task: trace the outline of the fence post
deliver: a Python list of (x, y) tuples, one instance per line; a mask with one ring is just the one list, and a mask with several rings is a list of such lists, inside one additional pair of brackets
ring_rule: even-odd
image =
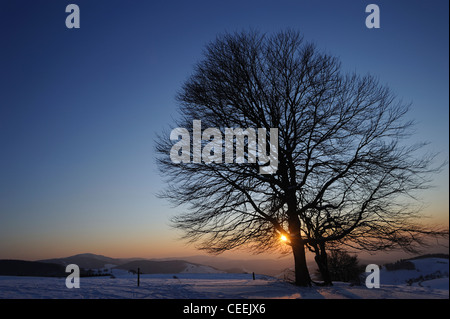
[(139, 288), (140, 282), (140, 268), (138, 268), (137, 271), (137, 285)]

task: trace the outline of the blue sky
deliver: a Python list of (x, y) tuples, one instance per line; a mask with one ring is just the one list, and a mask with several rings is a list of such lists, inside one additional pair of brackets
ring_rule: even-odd
[[(270, 33), (289, 27), (302, 32), (306, 40), (315, 42), (319, 48), (340, 58), (344, 69), (362, 74), (370, 73), (376, 75), (404, 100), (413, 103), (409, 116), (417, 121), (415, 141), (430, 141), (427, 151), (440, 152), (439, 161), (448, 160), (449, 132), (449, 5), (447, 0), (421, 1), (286, 1), (127, 1), (123, 0), (95, 1), (22, 1), (0, 1), (0, 258), (36, 259), (90, 252), (120, 257), (153, 257), (195, 254), (194, 250), (177, 241), (178, 234), (168, 226), (168, 219), (179, 211), (154, 195), (164, 187), (156, 168), (153, 143), (156, 134), (171, 124), (177, 108), (174, 96), (201, 56), (204, 45), (221, 33), (253, 28)], [(427, 212), (440, 221), (448, 223), (448, 167), (434, 179), (435, 188), (423, 194)], [(365, 6), (375, 2), (381, 10), (381, 29), (366, 29)], [(65, 8), (70, 2), (80, 6), (81, 29), (67, 29)]]

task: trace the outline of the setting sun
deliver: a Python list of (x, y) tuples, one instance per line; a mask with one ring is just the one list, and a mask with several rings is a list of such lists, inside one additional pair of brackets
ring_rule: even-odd
[(287, 237), (285, 235), (281, 235), (280, 239), (283, 241), (287, 241)]

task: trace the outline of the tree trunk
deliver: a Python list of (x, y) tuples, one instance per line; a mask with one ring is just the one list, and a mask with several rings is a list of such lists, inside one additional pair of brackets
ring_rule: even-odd
[(326, 244), (322, 243), (318, 246), (320, 246), (320, 251), (316, 251), (316, 253), (315, 260), (317, 264), (323, 280), (323, 284), (327, 286), (332, 286), (332, 283), (331, 276), (329, 271), (327, 254), (325, 249), (325, 245)]
[(305, 247), (302, 238), (297, 238), (291, 241), (292, 249), (294, 257), (295, 269), (295, 285), (300, 286), (307, 287), (311, 287), (311, 280), (307, 266), (306, 260)]
[(289, 227), (290, 239), (293, 253), (294, 257), (295, 273), (295, 284), (299, 286), (310, 287), (311, 285), (311, 280), (307, 266), (306, 259), (305, 244), (301, 236), (300, 229), (300, 221), (297, 215), (291, 214), (289, 218)]

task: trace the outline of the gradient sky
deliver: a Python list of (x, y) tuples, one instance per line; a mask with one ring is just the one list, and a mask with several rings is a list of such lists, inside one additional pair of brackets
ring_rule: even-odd
[[(415, 141), (429, 141), (428, 152), (440, 152), (437, 162), (449, 159), (449, 4), (447, 0), (421, 1), (337, 0), (301, 1), (210, 1), (74, 0), (34, 1), (0, 0), (0, 258), (34, 259), (65, 256), (87, 252), (119, 257), (159, 257), (192, 255), (199, 253), (177, 240), (179, 234), (169, 227), (169, 218), (179, 211), (154, 195), (164, 187), (155, 165), (154, 142), (155, 134), (168, 127), (176, 113), (175, 94), (192, 71), (193, 64), (200, 59), (204, 46), (220, 33), (252, 28), (271, 33), (288, 27), (301, 31), (307, 40), (315, 42), (319, 48), (340, 58), (346, 70), (373, 74), (406, 101), (414, 103), (409, 116), (417, 121)], [(448, 224), (449, 205), (448, 166), (434, 180), (435, 188), (424, 193), (425, 213), (432, 215), (435, 221)], [(71, 3), (79, 4), (81, 14), (81, 29), (67, 29), (65, 7)], [(381, 29), (367, 29), (365, 7), (371, 3), (379, 4), (381, 14)]]

